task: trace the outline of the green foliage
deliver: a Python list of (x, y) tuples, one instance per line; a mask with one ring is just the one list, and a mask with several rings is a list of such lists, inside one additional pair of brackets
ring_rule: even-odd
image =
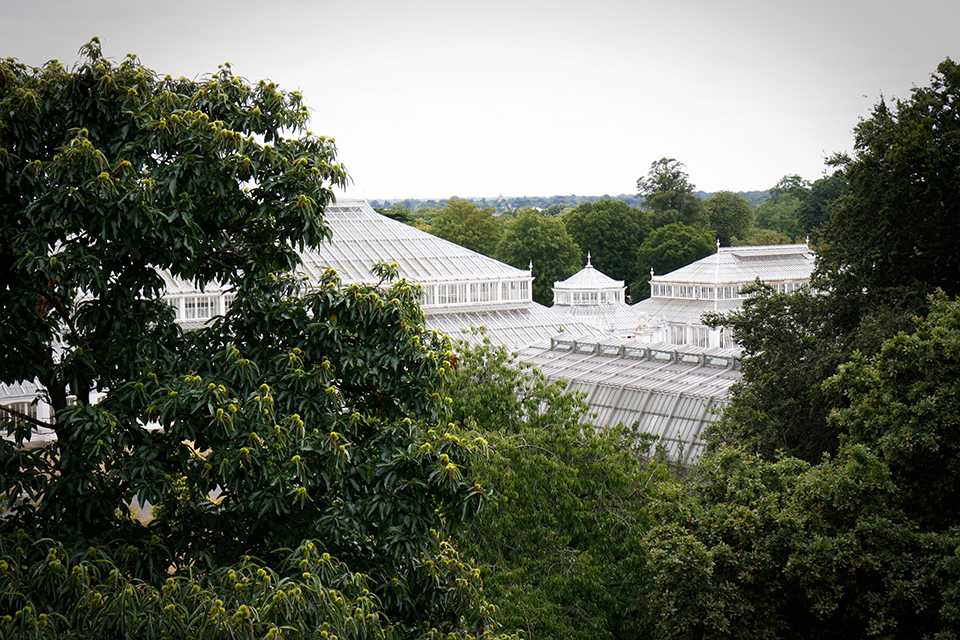
[(756, 225), (758, 229), (772, 231), (787, 237), (788, 242), (802, 237), (805, 229), (799, 223), (797, 214), (804, 201), (792, 193), (784, 193), (763, 203), (756, 211)]
[(823, 390), (821, 385), (849, 355), (848, 346), (836, 321), (824, 308), (827, 302), (823, 297), (805, 290), (790, 294), (776, 293), (771, 286), (758, 284), (744, 290), (752, 295), (744, 301), (741, 310), (722, 316), (708, 316), (708, 325), (732, 331), (743, 350), (740, 381), (734, 386), (731, 401), (720, 420), (711, 427), (711, 440), (729, 445), (743, 445), (771, 460), (781, 454), (798, 457), (812, 463), (820, 462), (823, 452), (836, 452), (839, 431), (827, 424), (827, 416), (840, 397), (835, 393)]
[(627, 283), (633, 282), (638, 276), (636, 250), (649, 233), (651, 225), (648, 214), (619, 201), (602, 200), (596, 203), (584, 203), (563, 215), (562, 219), (567, 230), (582, 251), (590, 253), (593, 265), (601, 272), (616, 280), (621, 280)]
[(534, 279), (531, 296), (537, 302), (548, 306), (553, 304), (552, 288), (555, 282), (565, 280), (582, 267), (582, 253), (559, 218), (544, 216), (531, 209), (522, 209), (517, 214), (516, 219), (506, 220), (502, 238), (496, 253), (496, 258), (519, 269), (527, 269), (532, 261)]
[[(83, 404), (92, 390), (116, 386), (131, 374), (130, 363), (151, 350), (173, 320), (168, 306), (158, 301), (165, 284), (159, 269), (202, 285), (215, 281), (242, 286), (272, 271), (289, 269), (296, 262), (296, 245), (317, 244), (329, 235), (319, 213), (332, 198), (332, 185), (345, 185), (346, 172), (335, 160), (334, 141), (303, 132), (309, 114), (299, 94), (283, 92), (265, 80), (251, 86), (227, 67), (199, 80), (162, 78), (130, 55), (117, 65), (102, 57), (96, 39), (82, 49), (86, 59), (70, 72), (54, 60), (38, 70), (9, 59), (0, 61), (0, 249), (0, 309), (0, 340), (6, 347), (0, 355), (0, 381), (40, 380), (58, 414), (71, 392)], [(58, 420), (55, 428), (63, 444), (71, 440), (69, 422)]]
[[(92, 547), (78, 552), (48, 540), (32, 541), (24, 534), (0, 538), (0, 606), (7, 615), (0, 617), (0, 638), (129, 638), (152, 639), (177, 638), (232, 639), (257, 638), (391, 640), (410, 636), (392, 622), (371, 590), (367, 576), (349, 571), (345, 565), (320, 550), (316, 541), (304, 541), (296, 550), (284, 552), (277, 563), (268, 564), (247, 555), (234, 564), (210, 572), (169, 576), (159, 586), (128, 577), (104, 550)], [(463, 600), (481, 601), (477, 572), (450, 571), (450, 564), (460, 564), (455, 550), (444, 541), (440, 558), (418, 561), (415, 569), (433, 580), (449, 581), (449, 595), (464, 594)], [(422, 640), (463, 639), (517, 640), (512, 636), (498, 635), (464, 619), (454, 628), (424, 628), (412, 636)]]
[(684, 165), (676, 160), (664, 157), (652, 163), (650, 170), (646, 177), (638, 179), (637, 184), (638, 192), (645, 197), (643, 207), (652, 212), (653, 226), (660, 227), (675, 223), (680, 223), (690, 226), (705, 226), (708, 222), (701, 199), (694, 194), (695, 185), (689, 182), (689, 177), (683, 169)]
[(0, 638), (111, 638), (124, 637), (150, 639), (195, 637), (208, 639), (307, 638), (331, 637), (384, 640), (399, 637), (368, 588), (365, 576), (348, 572), (344, 565), (319, 551), (311, 541), (286, 554), (274, 568), (250, 557), (202, 576), (169, 576), (160, 587), (127, 577), (104, 551), (93, 547), (79, 553), (48, 540), (31, 542), (24, 536), (0, 537), (0, 608), (9, 615), (0, 618)]
[[(260, 552), (276, 562), (273, 546), (317, 534), (323, 549), (334, 552), (354, 567), (368, 567), (390, 618), (414, 629), (418, 623), (451, 625), (451, 613), (467, 607), (434, 575), (424, 571), (439, 561), (429, 526), (440, 527), (464, 517), (459, 503), (446, 510), (436, 501), (462, 485), (465, 451), (454, 430), (425, 430), (405, 420), (398, 425), (375, 424), (389, 406), (367, 407), (355, 377), (337, 385), (336, 373), (362, 364), (344, 359), (339, 366), (326, 361), (310, 367), (301, 349), (294, 347), (288, 355), (277, 358), (288, 366), (285, 379), (252, 390), (265, 376), (250, 381), (245, 403), (234, 397), (235, 385), (212, 385), (232, 376), (232, 363), (253, 373), (257, 363), (241, 360), (228, 364), (225, 376), (187, 376), (178, 392), (158, 388), (160, 418), (170, 405), (166, 399), (175, 394), (176, 423), (136, 450), (132, 461), (97, 459), (118, 482), (131, 483), (130, 490), (154, 501), (156, 518), (146, 527), (122, 519), (115, 525), (125, 537), (124, 571), (157, 579), (172, 562), (187, 567), (222, 566), (242, 551)], [(351, 413), (328, 406), (334, 417), (316, 415), (333, 398), (351, 403), (358, 410)], [(319, 406), (291, 396), (291, 384), (318, 400)], [(271, 411), (294, 402), (304, 419)], [(346, 333), (352, 330), (342, 308), (331, 310)], [(375, 370), (390, 354), (376, 355), (362, 365)], [(213, 504), (202, 491), (210, 487), (221, 487)], [(155, 460), (159, 452), (171, 451), (170, 459)], [(211, 397), (226, 393), (222, 401), (210, 406)], [(48, 494), (59, 488), (62, 493), (74, 487), (49, 487)], [(193, 447), (178, 439), (194, 436)], [(471, 575), (464, 567), (455, 580)], [(112, 443), (97, 441), (99, 452)], [(231, 429), (231, 422), (242, 424), (242, 429)], [(429, 374), (421, 368), (410, 373)], [(222, 362), (214, 357), (213, 369)]]
[(649, 283), (651, 269), (660, 275), (670, 272), (716, 252), (716, 244), (709, 234), (699, 229), (678, 223), (674, 223), (655, 229), (638, 248), (637, 255), (639, 270), (639, 279), (632, 284), (630, 288), (632, 298), (636, 301), (650, 296)]
[(955, 223), (960, 215), (960, 144), (960, 66), (948, 59), (940, 63), (929, 87), (915, 87), (909, 100), (896, 100), (891, 107), (882, 101), (874, 109), (870, 118), (859, 123), (855, 129), (854, 156), (834, 158), (848, 186), (837, 202), (821, 237), (818, 269), (829, 292), (858, 305), (874, 306), (875, 300), (900, 287), (919, 292), (921, 299), (938, 287), (951, 296), (960, 294), (960, 230)]
[[(754, 209), (770, 198), (771, 194), (769, 190), (754, 190), (750, 191), (739, 191), (735, 193), (747, 200)], [(712, 194), (700, 191), (693, 192), (699, 197), (704, 200), (712, 195)]]
[[(509, 214), (526, 207), (538, 209), (545, 215), (558, 216), (582, 203), (594, 203), (604, 200), (613, 200), (623, 202), (629, 206), (640, 209), (643, 205), (644, 197), (635, 193), (629, 194), (591, 196), (565, 195), (518, 197), (474, 197), (464, 198), (481, 209), (492, 208), (496, 213)], [(423, 217), (422, 212), (444, 206), (447, 201), (430, 199), (414, 199), (388, 200), (371, 200), (370, 204), (378, 211), (387, 210), (395, 206), (403, 207), (410, 211), (413, 218)], [(770, 191), (740, 191), (736, 193), (749, 201), (755, 208), (770, 198)], [(714, 194), (698, 190), (692, 193), (702, 200)]]
[(728, 191), (721, 191), (704, 201), (703, 205), (709, 220), (710, 229), (723, 246), (730, 246), (732, 241), (746, 236), (753, 223), (754, 213), (748, 201), (740, 196)]
[[(654, 584), (651, 607), (665, 613), (660, 631), (663, 637), (690, 638), (718, 636), (738, 638), (955, 637), (960, 633), (960, 555), (960, 511), (956, 508), (960, 481), (955, 427), (960, 421), (960, 302), (939, 295), (932, 300), (930, 315), (919, 322), (916, 331), (889, 338), (872, 358), (857, 355), (826, 383), (828, 392), (845, 396), (849, 404), (831, 414), (831, 425), (843, 434), (836, 457), (827, 456), (815, 466), (790, 456), (769, 461), (723, 445), (708, 452), (689, 485), (665, 484), (650, 516), (657, 524), (645, 538), (644, 549)], [(810, 355), (802, 352), (796, 361), (801, 362)]]
[(493, 256), (500, 238), (500, 226), (491, 209), (482, 209), (468, 201), (453, 197), (448, 202), (446, 206), (438, 211), (432, 221), (429, 230), (432, 234), (482, 254)]
[(731, 331), (744, 351), (741, 361), (741, 380), (732, 387), (731, 399), (720, 421), (710, 427), (711, 439), (730, 445), (741, 444), (771, 460), (781, 453), (817, 463), (824, 453), (835, 452), (841, 431), (827, 423), (830, 411), (845, 402), (836, 387), (824, 388), (823, 383), (856, 352), (873, 355), (887, 337), (912, 328), (911, 308), (918, 306), (909, 295), (872, 309), (858, 307), (844, 300), (805, 290), (790, 294), (776, 293), (771, 287), (759, 284), (747, 290), (753, 295), (745, 301), (741, 310), (721, 316), (708, 316), (707, 325)]
[(827, 383), (829, 389), (850, 399), (850, 406), (841, 409), (831, 416), (831, 422), (849, 429), (851, 441), (865, 443), (874, 448), (890, 467), (900, 488), (901, 506), (913, 519), (929, 528), (942, 529), (960, 523), (960, 448), (956, 436), (957, 421), (960, 416), (960, 303), (949, 300), (941, 294), (933, 299), (929, 316), (920, 320), (914, 334), (900, 333), (886, 342), (875, 356), (868, 358), (858, 353)]
[(738, 244), (741, 245), (749, 245), (753, 246), (766, 245), (789, 244), (794, 240), (790, 237), (782, 234), (778, 232), (766, 229), (757, 229), (755, 228), (750, 231), (745, 239)]
[(709, 235), (698, 230), (681, 224), (674, 224), (654, 230), (638, 250), (638, 255), (642, 268), (648, 270), (652, 268), (661, 274), (670, 272), (716, 252), (716, 246)]
[(489, 343), (461, 351), (461, 360), (446, 392), (452, 397), (453, 418), (481, 428), (490, 442), (490, 453), (476, 464), (474, 478), (494, 495), (494, 501), (470, 527), (462, 546), (463, 554), (475, 558), (482, 569), (486, 596), (501, 608), (503, 626), (525, 630), (529, 637), (565, 639), (640, 638), (649, 634), (651, 612), (646, 609), (647, 581), (634, 547), (649, 524), (644, 510), (651, 475), (663, 470), (642, 463), (634, 453), (637, 435), (629, 430), (612, 428), (598, 431), (583, 423), (588, 408), (579, 395), (563, 393), (563, 386), (546, 381), (540, 372)]
[(568, 204), (554, 203), (543, 209), (543, 215), (554, 216), (556, 217), (564, 215), (574, 208)]
[(810, 183), (797, 174), (787, 174), (780, 179), (776, 185), (769, 190), (771, 199), (776, 199), (786, 195), (791, 195), (796, 198), (802, 200), (806, 195), (810, 187)]
[(835, 173), (817, 180), (812, 184), (796, 175), (786, 175), (770, 190), (771, 198), (758, 208), (756, 224), (758, 228), (776, 231), (791, 237), (794, 242), (802, 241), (807, 236), (817, 237), (821, 228), (828, 221), (830, 209), (845, 189), (846, 184), (840, 172)]
[(831, 209), (845, 191), (847, 184), (842, 171), (837, 171), (830, 175), (817, 180), (813, 183), (803, 199), (797, 213), (798, 224), (809, 234), (814, 237), (819, 237), (819, 232), (828, 221)]
[[(870, 117), (856, 127), (855, 156), (836, 159), (841, 171), (814, 184), (818, 191), (817, 210), (831, 210), (831, 217), (816, 246), (818, 259), (812, 282), (819, 295), (788, 298), (765, 296), (727, 322), (747, 347), (742, 383), (734, 391), (730, 419), (724, 422), (768, 457), (779, 448), (812, 462), (835, 447), (837, 430), (825, 422), (831, 406), (843, 406), (844, 399), (833, 386), (827, 391), (820, 386), (858, 350), (865, 358), (876, 354), (885, 340), (900, 331), (912, 331), (916, 315), (926, 313), (929, 294), (939, 287), (952, 296), (960, 291), (960, 270), (954, 221), (960, 211), (956, 185), (960, 180), (960, 152), (954, 142), (960, 130), (957, 112), (960, 69), (948, 59), (940, 65), (931, 87), (916, 88), (908, 101), (897, 101), (894, 110), (881, 102)], [(843, 194), (831, 205), (826, 204), (835, 193)]]
[[(330, 271), (318, 286), (305, 294), (296, 283), (275, 277), (270, 286), (239, 292), (232, 313), (208, 327), (168, 341), (167, 359), (141, 365), (152, 371), (110, 390), (98, 405), (79, 405), (61, 414), (78, 439), (69, 448), (29, 451), (4, 442), (3, 488), (13, 512), (3, 521), (3, 529), (28, 528), (33, 536), (127, 549), (116, 558), (125, 572), (156, 585), (171, 570), (212, 570), (250, 554), (273, 562), (280, 548), (294, 548), (304, 539), (316, 538), (318, 545), (354, 571), (367, 574), (390, 619), (406, 629), (449, 620), (444, 584), (418, 572), (416, 559), (438, 554), (432, 531), (451, 532), (478, 509), (482, 489), (465, 479), (483, 440), (464, 436), (459, 429), (437, 427), (442, 409), (436, 388), (451, 362), (432, 348), (435, 339), (423, 330), (415, 290), (401, 281), (387, 291), (365, 286), (341, 287)], [(134, 499), (152, 504), (154, 517), (148, 524), (129, 519), (124, 508)]]
[[(273, 273), (296, 265), (298, 246), (316, 245), (329, 235), (321, 214), (334, 185), (346, 180), (330, 141), (307, 134), (290, 141), (279, 134), (301, 129), (307, 116), (297, 94), (284, 94), (266, 81), (251, 88), (225, 68), (204, 81), (162, 79), (131, 57), (116, 66), (103, 59), (94, 41), (85, 62), (69, 74), (54, 62), (37, 71), (9, 61), (1, 62), (2, 224), (0, 239), (5, 380), (39, 379), (56, 409), (57, 442), (43, 448), (24, 447), (41, 423), (2, 421), (10, 439), (0, 439), (0, 535), (18, 538), (17, 570), (40, 570), (52, 547), (60, 563), (96, 547), (107, 559), (93, 582), (120, 575), (128, 582), (105, 613), (103, 597), (88, 599), (71, 582), (74, 570), (10, 596), (41, 601), (57, 625), (85, 607), (121, 628), (131, 622), (123, 603), (140, 601), (147, 610), (167, 580), (213, 592), (196, 602), (184, 591), (141, 625), (170, 620), (167, 637), (208, 632), (193, 616), (198, 609), (213, 611), (220, 575), (255, 555), (257, 566), (277, 572), (305, 540), (343, 565), (342, 576), (360, 576), (376, 599), (365, 602), (351, 590), (345, 610), (365, 615), (353, 637), (381, 637), (390, 623), (397, 637), (474, 637), (494, 634), (493, 610), (481, 599), (477, 574), (457, 555), (448, 538), (480, 508), (483, 490), (467, 479), (474, 459), (486, 446), (483, 440), (445, 422), (439, 387), (453, 365), (447, 342), (424, 329), (417, 288), (396, 280), (395, 268), (379, 265), (380, 286), (342, 286), (332, 270), (310, 284)], [(182, 332), (164, 300), (161, 269), (203, 287), (215, 282), (235, 287), (230, 312), (195, 331)], [(232, 611), (266, 616), (262, 625), (242, 621), (214, 633), (270, 634), (274, 623), (260, 600), (238, 602)], [(292, 599), (280, 619), (308, 628), (313, 622)], [(57, 630), (66, 637), (87, 637), (80, 619)], [(130, 517), (133, 502), (153, 507), (148, 522)], [(87, 402), (92, 388), (103, 392), (97, 405)], [(66, 404), (67, 389), (78, 395), (75, 406)], [(165, 630), (149, 626), (143, 634), (160, 636)], [(13, 107), (26, 97), (30, 108)]]
[(549, 382), (538, 369), (521, 361), (501, 345), (494, 345), (486, 337), (478, 346), (470, 346), (462, 342), (458, 344), (454, 371), (445, 380), (444, 393), (451, 399), (448, 417), (452, 422), (477, 428), (487, 433), (501, 430), (512, 431), (521, 427), (539, 430), (555, 428), (558, 424), (575, 423), (586, 416), (588, 406), (579, 395), (565, 393), (561, 383)]
[(958, 630), (955, 582), (960, 576), (956, 553), (960, 537), (955, 530), (941, 534), (923, 531), (897, 508), (899, 490), (886, 465), (866, 446), (856, 445), (843, 448), (837, 458), (814, 467), (790, 457), (772, 463), (725, 447), (704, 459), (694, 484), (660, 486), (661, 498), (652, 508), (651, 517), (657, 524), (647, 535), (644, 548), (652, 578), (651, 607), (662, 614), (658, 631), (662, 638), (842, 638), (872, 636), (891, 638), (956, 637)]
[(413, 224), (415, 220), (412, 212), (400, 202), (396, 202), (391, 207), (374, 207), (375, 211), (394, 220), (408, 224)]

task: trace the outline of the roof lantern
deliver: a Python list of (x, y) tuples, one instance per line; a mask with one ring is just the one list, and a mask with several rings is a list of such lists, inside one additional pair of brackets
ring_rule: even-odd
[(626, 288), (624, 282), (615, 280), (597, 270), (592, 264), (592, 257), (588, 251), (587, 263), (583, 269), (564, 281), (555, 283), (553, 288), (554, 296), (554, 306), (588, 306), (600, 304), (625, 304), (624, 293)]
[(614, 280), (596, 269), (592, 264), (592, 256), (588, 252), (587, 263), (583, 269), (564, 281), (555, 283), (553, 288), (554, 303), (551, 308), (570, 317), (608, 332), (631, 334), (638, 328), (638, 318), (625, 301), (625, 285), (623, 281)]

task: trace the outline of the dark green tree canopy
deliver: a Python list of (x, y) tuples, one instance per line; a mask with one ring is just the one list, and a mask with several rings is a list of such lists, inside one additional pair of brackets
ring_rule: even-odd
[[(0, 277), (0, 339), (6, 347), (0, 355), (0, 381), (40, 380), (57, 412), (65, 407), (68, 393), (84, 403), (92, 389), (116, 386), (130, 375), (130, 363), (149, 350), (172, 320), (169, 307), (158, 300), (165, 284), (158, 269), (202, 285), (213, 282), (243, 286), (272, 271), (289, 269), (296, 261), (296, 245), (320, 243), (328, 234), (319, 213), (332, 198), (331, 186), (345, 184), (346, 172), (336, 161), (333, 141), (304, 132), (308, 115), (300, 94), (283, 92), (265, 80), (251, 86), (225, 65), (215, 74), (199, 80), (161, 77), (131, 56), (116, 65), (103, 57), (96, 39), (83, 48), (84, 60), (70, 72), (54, 60), (38, 70), (9, 59), (0, 61)], [(56, 428), (65, 443), (69, 438), (59, 420)]]
[(549, 216), (559, 216), (569, 212), (572, 208), (570, 205), (558, 203), (555, 203), (550, 205), (543, 209), (543, 214)]
[(653, 230), (636, 252), (640, 272), (639, 278), (631, 287), (631, 294), (634, 300), (644, 299), (650, 296), (649, 283), (651, 269), (659, 275), (670, 272), (716, 252), (716, 244), (709, 234), (699, 229), (678, 223), (675, 223)]
[(493, 257), (500, 238), (500, 224), (490, 208), (482, 209), (469, 201), (452, 197), (445, 206), (437, 212), (430, 225), (430, 232), (437, 236), (482, 254)]
[(917, 290), (923, 297), (939, 287), (949, 295), (960, 294), (960, 228), (955, 224), (960, 214), (960, 151), (960, 67), (949, 58), (940, 64), (929, 86), (914, 88), (909, 99), (878, 103), (869, 118), (856, 125), (853, 156), (834, 159), (848, 185), (821, 236), (819, 271), (826, 289), (840, 296), (880, 295), (901, 287)]
[(559, 218), (545, 216), (532, 209), (521, 209), (514, 219), (505, 221), (505, 227), (496, 258), (519, 269), (527, 269), (532, 262), (534, 279), (532, 292), (534, 300), (548, 306), (552, 305), (553, 299), (552, 289), (555, 282), (568, 278), (582, 268), (582, 253)]
[(379, 213), (394, 220), (408, 224), (412, 224), (415, 220), (413, 213), (405, 206), (400, 202), (394, 202), (390, 207), (376, 207), (375, 210)]
[(810, 188), (810, 183), (797, 174), (787, 174), (780, 179), (776, 185), (769, 190), (771, 199), (775, 199), (787, 194), (791, 194), (798, 198), (802, 199)]
[(762, 245), (791, 244), (794, 239), (782, 233), (773, 230), (760, 228), (760, 229), (755, 228), (748, 236), (746, 242), (742, 244), (757, 246)]
[(820, 383), (830, 377), (849, 354), (847, 342), (842, 335), (842, 326), (826, 311), (823, 297), (808, 291), (801, 291), (791, 295), (778, 293), (770, 286), (757, 284), (747, 291), (753, 294), (744, 301), (742, 309), (722, 317), (710, 317), (707, 324), (732, 332), (744, 352), (741, 367), (742, 380), (734, 386), (732, 399), (720, 421), (711, 426), (711, 442), (744, 447), (771, 460), (782, 454), (797, 457), (814, 464), (820, 461), (824, 452), (835, 453), (839, 442), (839, 431), (827, 424), (827, 416), (838, 400), (838, 394), (822, 390)]
[(602, 200), (595, 203), (583, 203), (563, 215), (562, 219), (567, 230), (583, 252), (590, 252), (594, 267), (612, 278), (630, 283), (639, 276), (635, 251), (649, 233), (651, 224), (648, 214), (619, 201)]
[(771, 198), (757, 208), (756, 225), (759, 229), (773, 230), (791, 237), (794, 241), (798, 242), (810, 237), (815, 240), (819, 235), (819, 231), (828, 220), (830, 209), (842, 193), (846, 185), (840, 170), (811, 183), (794, 174), (785, 176), (770, 190)]
[(637, 180), (637, 191), (644, 197), (643, 208), (652, 212), (654, 226), (658, 227), (677, 222), (688, 225), (701, 225), (707, 222), (703, 209), (703, 204), (700, 198), (694, 195), (695, 185), (689, 181), (689, 177), (683, 169), (684, 165), (675, 159), (665, 157), (652, 163), (648, 175)]
[(794, 192), (785, 192), (762, 203), (757, 209), (755, 219), (756, 230), (765, 230), (788, 236), (788, 239), (796, 239), (803, 236), (804, 229), (798, 220), (798, 212), (804, 203), (802, 191), (800, 197)]
[(651, 616), (646, 606), (647, 578), (639, 559), (633, 552), (641, 531), (648, 526), (645, 509), (654, 476), (663, 476), (659, 465), (646, 463), (636, 455), (637, 434), (628, 428), (583, 429), (589, 408), (580, 395), (565, 393), (563, 383), (546, 381), (542, 373), (488, 342), (477, 347), (457, 349), (461, 359), (444, 392), (451, 397), (452, 419), (481, 429), (490, 444), (489, 453), (473, 466), (479, 482), (496, 498), (470, 526), (461, 548), (463, 554), (477, 559), (483, 574), (485, 595), (501, 607), (504, 627), (524, 629), (529, 637), (580, 640), (646, 637)]
[(722, 246), (730, 246), (732, 239), (742, 240), (746, 237), (753, 223), (754, 213), (750, 204), (745, 198), (728, 191), (721, 191), (704, 201), (704, 208), (707, 214), (711, 230)]
[[(663, 637), (798, 638), (860, 638), (868, 628), (880, 638), (953, 637), (958, 633), (957, 594), (960, 511), (956, 506), (960, 483), (956, 431), (960, 416), (957, 385), (960, 363), (960, 303), (940, 295), (933, 298), (930, 314), (918, 323), (917, 331), (898, 333), (869, 358), (858, 354), (827, 383), (829, 393), (845, 396), (849, 405), (831, 415), (833, 428), (850, 436), (841, 440), (835, 454), (818, 460), (816, 466), (782, 453), (770, 461), (724, 445), (709, 453), (687, 485), (660, 485), (661, 496), (650, 509), (656, 526), (645, 535), (644, 548), (655, 588), (650, 593), (652, 608), (663, 613), (659, 630)], [(784, 368), (801, 365), (811, 355), (806, 349)], [(797, 430), (803, 430), (802, 415), (796, 415)]]
[(793, 457), (767, 461), (727, 447), (705, 458), (692, 483), (660, 486), (661, 496), (649, 509), (655, 525), (646, 535), (642, 545), (651, 575), (650, 607), (658, 612), (656, 636), (689, 640), (718, 637), (748, 640), (863, 637), (866, 629), (885, 638), (950, 637), (956, 634), (956, 580), (960, 578), (955, 551), (960, 539), (955, 530), (936, 532), (922, 529), (898, 508), (899, 486), (882, 460), (865, 445), (845, 446), (835, 458), (813, 467)]
[(102, 548), (92, 547), (78, 551), (45, 538), (29, 545), (29, 560), (24, 557), (25, 538), (0, 535), (0, 562), (4, 578), (0, 583), (0, 600), (6, 613), (0, 620), (0, 634), (6, 637), (83, 638), (136, 638), (140, 640), (163, 640), (169, 638), (202, 638), (206, 640), (261, 640), (265, 638), (316, 638), (322, 633), (358, 640), (394, 640), (398, 631), (371, 593), (369, 581), (361, 574), (353, 573), (310, 541), (285, 554), (280, 562), (268, 564), (249, 556), (232, 566), (219, 568), (207, 575), (175, 575), (158, 586), (131, 577), (113, 563)]
[(960, 453), (954, 430), (960, 411), (960, 303), (941, 294), (933, 298), (929, 315), (920, 320), (914, 333), (902, 332), (885, 342), (877, 354), (870, 358), (858, 353), (826, 385), (830, 392), (846, 396), (852, 402), (829, 417), (833, 427), (849, 432), (851, 441), (867, 444), (874, 448), (890, 467), (901, 488), (901, 506), (914, 520), (934, 529), (941, 530), (960, 523)]
[(834, 173), (814, 181), (797, 211), (797, 222), (811, 237), (818, 238), (819, 232), (829, 220), (831, 209), (845, 191), (847, 184), (842, 171), (835, 171)]
[[(960, 268), (955, 219), (960, 210), (960, 148), (955, 142), (960, 132), (959, 112), (960, 70), (950, 59), (940, 65), (930, 87), (916, 88), (909, 100), (897, 101), (892, 109), (881, 101), (870, 118), (856, 126), (854, 156), (836, 159), (840, 171), (815, 183), (801, 206), (813, 201), (813, 187), (831, 216), (816, 245), (817, 265), (812, 283), (821, 290), (815, 295), (780, 296), (762, 290), (727, 322), (748, 352), (742, 367), (743, 379), (734, 392), (725, 426), (735, 426), (737, 434), (770, 458), (780, 449), (818, 463), (822, 453), (835, 451), (840, 433), (826, 421), (831, 409), (844, 407), (845, 397), (821, 385), (858, 350), (865, 358), (877, 353), (884, 341), (900, 331), (912, 331), (915, 317), (926, 313), (929, 293), (939, 287), (948, 292), (960, 291)], [(836, 192), (842, 194), (831, 204), (826, 204)]]
[[(379, 285), (343, 285), (331, 270), (308, 285), (285, 272), (298, 263), (297, 247), (316, 246), (329, 236), (322, 212), (346, 177), (330, 140), (307, 133), (302, 98), (264, 81), (250, 85), (227, 68), (197, 81), (161, 77), (132, 57), (113, 65), (93, 41), (72, 72), (53, 61), (39, 70), (0, 60), (0, 310), (0, 381), (39, 381), (56, 411), (56, 442), (28, 447), (40, 423), (0, 418), (0, 541), (0, 610), (22, 617), (0, 617), (0, 635), (19, 634), (21, 621), (40, 613), (68, 637), (88, 637), (91, 616), (101, 616), (101, 636), (184, 637), (207, 632), (196, 616), (210, 619), (224, 637), (272, 637), (296, 629), (346, 629), (349, 638), (492, 637), (496, 628), (476, 574), (447, 538), (479, 509), (483, 491), (470, 480), (470, 466), (486, 442), (445, 422), (441, 383), (455, 362), (446, 340), (424, 329), (417, 288), (397, 279), (394, 267), (378, 266)], [(235, 297), (228, 311), (199, 330), (182, 331), (166, 301), (162, 271), (203, 286), (232, 286)], [(343, 597), (337, 612), (303, 599)], [(132, 518), (130, 505), (144, 505), (150, 517)], [(98, 403), (89, 402), (92, 389), (102, 392)], [(141, 606), (145, 620), (128, 614)]]

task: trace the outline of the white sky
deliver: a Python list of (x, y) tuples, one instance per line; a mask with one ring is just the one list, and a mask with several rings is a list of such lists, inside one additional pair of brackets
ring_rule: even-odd
[(631, 194), (653, 161), (665, 156), (680, 160), (698, 190), (763, 190), (791, 172), (812, 180), (823, 176), (825, 157), (852, 148), (852, 128), (882, 96), (907, 98), (911, 87), (927, 85), (939, 61), (960, 58), (960, 2), (943, 0), (810, 0), (800, 3), (777, 0), (291, 0), (165, 0), (1, 0), (0, 5), (0, 54), (34, 66), (55, 58), (71, 67), (82, 44), (99, 35), (105, 55), (118, 61), (131, 52), (159, 73), (196, 78), (229, 61), (235, 73), (251, 80), (269, 78), (288, 90), (301, 90), (313, 112), (311, 130), (334, 138), (354, 183), (345, 195), (367, 199)]

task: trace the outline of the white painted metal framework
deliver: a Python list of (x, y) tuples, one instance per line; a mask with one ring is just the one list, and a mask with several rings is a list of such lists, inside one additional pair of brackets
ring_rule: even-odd
[[(531, 292), (533, 277), (529, 270), (518, 269), (376, 213), (367, 202), (360, 200), (341, 200), (325, 209), (324, 218), (332, 233), (332, 240), (315, 249), (304, 251), (299, 272), (313, 282), (318, 282), (323, 271), (329, 268), (336, 270), (343, 282), (374, 283), (378, 280), (370, 271), (378, 263), (396, 263), (401, 277), (423, 286), (422, 304), (427, 328), (472, 342), (482, 340), (472, 329), (486, 327), (486, 336), (493, 342), (515, 350), (565, 331), (597, 337), (605, 335), (602, 331), (558, 313), (533, 301)], [(177, 321), (186, 328), (197, 328), (229, 309), (235, 293), (220, 285), (210, 285), (201, 290), (196, 284), (161, 273), (165, 281), (165, 298), (175, 309)], [(26, 382), (16, 385), (0, 385), (0, 405), (9, 406), (46, 420), (50, 409), (43, 401), (36, 402), (40, 391), (35, 383)]]
[(532, 275), (530, 270), (519, 269), (378, 214), (364, 200), (341, 200), (326, 209), (324, 217), (332, 232), (332, 242), (303, 254), (303, 270), (308, 277), (316, 278), (319, 270), (333, 267), (345, 282), (375, 282), (370, 272), (376, 263), (397, 263), (400, 276), (424, 286), (421, 301), (427, 327), (445, 334), (475, 342), (480, 339), (469, 329), (487, 327), (486, 335), (492, 342), (516, 349), (564, 331), (602, 336), (602, 331), (532, 301)]
[(623, 424), (654, 436), (656, 445), (662, 446), (672, 459), (683, 465), (690, 465), (699, 457), (705, 445), (702, 435), (704, 428), (719, 417), (718, 411), (726, 405), (730, 387), (739, 379), (738, 350), (652, 343), (636, 339), (609, 337), (602, 340), (558, 336), (547, 342), (529, 346), (520, 352), (520, 360), (537, 366), (548, 379), (566, 382), (568, 391), (583, 393), (594, 414), (588, 421), (598, 428)]
[(639, 324), (637, 314), (625, 301), (625, 293), (626, 287), (623, 281), (614, 280), (593, 267), (589, 253), (587, 263), (584, 268), (566, 280), (555, 283), (553, 289), (554, 303), (551, 308), (573, 320), (585, 323), (608, 332), (633, 335), (637, 330)]
[(733, 347), (733, 338), (728, 332), (708, 329), (701, 321), (703, 314), (712, 312), (725, 313), (741, 308), (744, 297), (743, 288), (759, 279), (781, 292), (790, 293), (807, 286), (814, 266), (814, 257), (807, 244), (734, 247), (719, 247), (716, 253), (665, 275), (653, 275), (650, 282), (651, 297), (632, 306), (643, 324), (652, 329), (652, 339), (676, 344)]

